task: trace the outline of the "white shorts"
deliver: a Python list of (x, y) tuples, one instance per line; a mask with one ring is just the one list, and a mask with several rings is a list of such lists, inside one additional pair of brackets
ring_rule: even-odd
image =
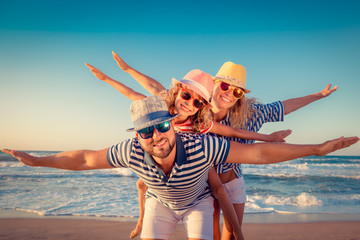
[(166, 239), (170, 239), (170, 237), (175, 230), (176, 226), (179, 221), (183, 221), (187, 232), (188, 238), (196, 238), (213, 240), (213, 214), (214, 210), (213, 205), (213, 198), (209, 197), (200, 201), (198, 204), (189, 209), (181, 211), (174, 211), (165, 206), (154, 198), (150, 197), (146, 199), (145, 208), (145, 212), (142, 231), (141, 238)]
[(237, 178), (227, 183), (225, 183), (223, 184), (229, 196), (229, 197), (233, 204), (241, 204), (246, 202), (246, 197), (245, 182), (243, 176), (239, 177), (241, 178)]

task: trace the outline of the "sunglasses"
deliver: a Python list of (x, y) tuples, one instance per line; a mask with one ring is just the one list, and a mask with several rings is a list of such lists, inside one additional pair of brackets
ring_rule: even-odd
[(235, 87), (230, 85), (230, 84), (223, 82), (221, 82), (220, 85), (219, 84), (221, 90), (225, 92), (229, 91), (232, 87), (233, 91), (233, 94), (235, 98), (239, 99), (243, 97), (245, 93), (244, 92), (241, 88)]
[(192, 96), (189, 92), (182, 88), (181, 91), (180, 96), (182, 99), (187, 101), (193, 99), (193, 106), (196, 108), (201, 109), (205, 104), (204, 102), (199, 99), (196, 98)]
[(154, 129), (156, 128), (158, 132), (163, 133), (164, 133), (170, 130), (171, 126), (171, 125), (169, 121), (145, 128), (138, 131), (137, 131), (141, 138), (143, 139), (147, 139), (152, 137), (153, 135)]

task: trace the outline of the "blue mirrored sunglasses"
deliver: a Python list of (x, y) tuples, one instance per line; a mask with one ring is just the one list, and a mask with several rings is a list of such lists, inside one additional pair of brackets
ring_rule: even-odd
[(156, 128), (158, 132), (163, 133), (168, 132), (171, 126), (169, 121), (168, 121), (156, 125), (145, 128), (138, 131), (137, 131), (141, 138), (143, 139), (147, 139), (152, 137), (153, 135), (154, 129)]

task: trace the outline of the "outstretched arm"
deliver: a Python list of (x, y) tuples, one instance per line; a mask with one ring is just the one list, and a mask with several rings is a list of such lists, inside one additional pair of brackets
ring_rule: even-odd
[(300, 145), (281, 143), (264, 143), (246, 144), (242, 144), (235, 142), (231, 142), (230, 149), (226, 162), (238, 163), (255, 164), (268, 164), (282, 162), (299, 158), (312, 155), (323, 156), (340, 149), (348, 147), (354, 144), (359, 141), (359, 137), (348, 137), (346, 138), (342, 137), (334, 140), (327, 141), (321, 144), (314, 144)]
[(324, 98), (328, 96), (333, 92), (337, 90), (337, 86), (336, 86), (331, 89), (331, 84), (328, 84), (325, 89), (317, 93), (312, 94), (302, 97), (289, 99), (282, 102), (283, 103), (285, 115), (297, 110), (317, 100)]
[(121, 58), (113, 51), (112, 50), (113, 56), (114, 58), (120, 68), (124, 71), (128, 73), (140, 84), (148, 91), (153, 95), (159, 95), (164, 91), (166, 91), (166, 89), (161, 83), (154, 79), (136, 70), (131, 67)]
[(87, 63), (85, 63), (86, 66), (90, 68), (90, 70), (98, 79), (103, 81), (109, 84), (119, 91), (121, 93), (131, 100), (135, 101), (136, 100), (141, 100), (146, 98), (146, 96), (128, 87), (120, 82), (117, 81), (109, 77), (102, 72), (98, 69), (91, 65)]
[(291, 134), (292, 130), (286, 130), (278, 131), (268, 135), (269, 134), (263, 134), (245, 130), (236, 128), (232, 128), (232, 127), (221, 124), (217, 122), (214, 122), (212, 127), (210, 130), (210, 132), (220, 135), (228, 137), (239, 138), (245, 139), (262, 141), (269, 142), (285, 142), (284, 138)]
[(68, 170), (87, 170), (98, 169), (113, 168), (108, 162), (106, 157), (107, 149), (97, 151), (87, 150), (81, 150), (68, 152), (64, 152), (57, 154), (48, 156), (40, 157), (36, 157), (23, 152), (12, 150), (6, 149), (2, 149), (2, 152), (12, 155), (20, 161), (26, 165), (36, 167), (47, 167), (63, 169)]

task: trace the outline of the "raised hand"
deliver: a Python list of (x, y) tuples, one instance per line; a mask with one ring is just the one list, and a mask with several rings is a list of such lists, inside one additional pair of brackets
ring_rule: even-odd
[(86, 66), (90, 68), (90, 70), (98, 79), (103, 81), (111, 78), (109, 78), (109, 77), (98, 69), (91, 65), (87, 63), (85, 63)]
[(24, 152), (17, 151), (8, 149), (2, 149), (2, 152), (9, 154), (13, 156), (23, 163), (24, 164), (30, 166), (37, 166), (36, 161), (37, 158), (28, 154)]
[(285, 141), (284, 137), (285, 138), (291, 134), (292, 132), (292, 130), (288, 130), (290, 129), (286, 130), (277, 131), (269, 135), (269, 141), (267, 142), (285, 142)]
[(113, 51), (112, 52), (113, 56), (118, 65), (123, 71), (127, 72), (131, 69), (132, 69), (123, 59), (118, 56), (118, 54)]
[(349, 137), (343, 138), (345, 137), (340, 137), (340, 138), (332, 140), (327, 141), (319, 146), (318, 156), (323, 156), (340, 149), (348, 147), (358, 142), (360, 138), (356, 137)]
[(319, 92), (321, 95), (321, 96), (325, 97), (329, 96), (332, 92), (336, 91), (338, 87), (336, 86), (331, 89), (329, 88), (331, 88), (331, 84), (328, 84), (326, 87), (326, 88)]

